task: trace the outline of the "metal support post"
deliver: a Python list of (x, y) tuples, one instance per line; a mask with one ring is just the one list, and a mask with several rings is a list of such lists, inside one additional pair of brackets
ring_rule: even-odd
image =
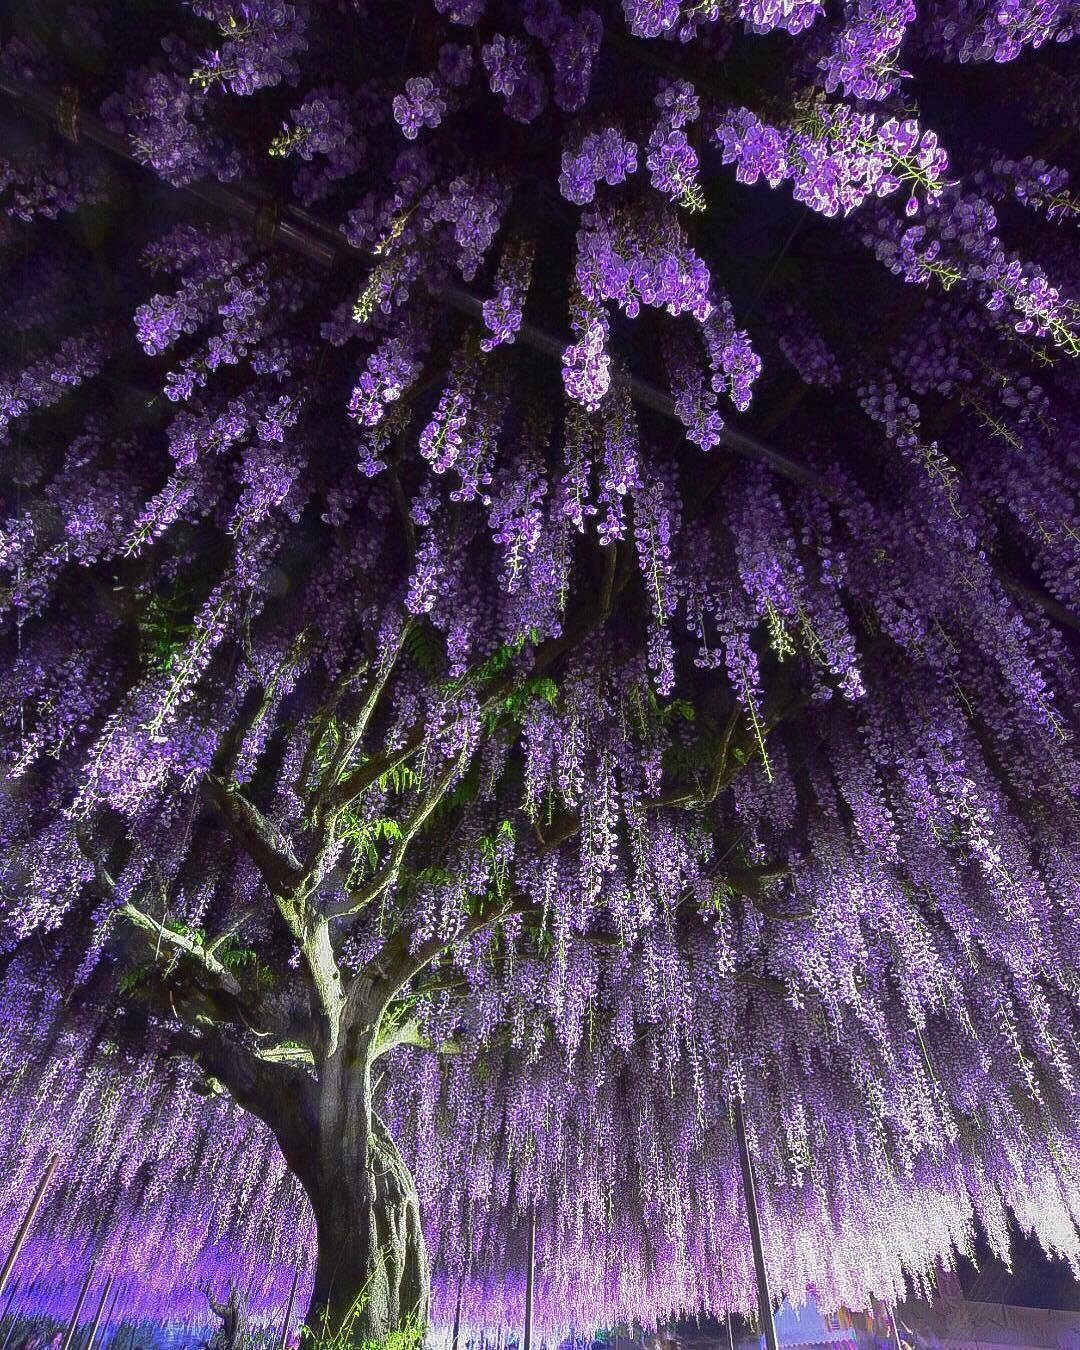
[(536, 1217), (535, 1204), (531, 1204), (529, 1211), (525, 1302), (525, 1314), (523, 1350), (532, 1350), (533, 1311), (534, 1297), (535, 1235)]
[(66, 1332), (62, 1343), (61, 1350), (71, 1350), (76, 1333), (79, 1321), (93, 1275), (95, 1263), (92, 1259), (81, 1288)]
[(16, 1233), (7, 1257), (0, 1273), (0, 1295), (2, 1295), (13, 1268), (32, 1226), (59, 1161), (59, 1155), (54, 1153), (48, 1163), (25, 1215)]
[(740, 1158), (744, 1195), (756, 1276), (759, 1318), (767, 1350), (777, 1350), (776, 1333), (764, 1256), (753, 1171), (749, 1153), (741, 1102), (737, 1098), (734, 1104), (735, 1128)]

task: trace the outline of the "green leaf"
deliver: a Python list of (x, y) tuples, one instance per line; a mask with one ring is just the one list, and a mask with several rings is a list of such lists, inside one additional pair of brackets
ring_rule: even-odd
[(404, 644), (407, 657), (426, 674), (434, 675), (446, 669), (445, 639), (428, 618), (419, 618), (411, 625)]
[(388, 770), (377, 779), (377, 783), (380, 789), (385, 791), (389, 788), (398, 794), (407, 789), (411, 789), (418, 785), (419, 779), (415, 771), (406, 764), (399, 764)]
[(220, 963), (228, 969), (236, 971), (243, 970), (258, 984), (265, 986), (272, 986), (276, 983), (277, 977), (271, 968), (261, 962), (257, 952), (253, 949), (242, 946), (235, 938), (228, 938), (216, 949), (216, 956)]
[(138, 623), (140, 642), (143, 658), (156, 674), (167, 674), (172, 671), (186, 649), (194, 632), (194, 619), (197, 607), (191, 589), (177, 586), (169, 595), (150, 594)]
[(126, 997), (137, 994), (145, 988), (148, 979), (149, 967), (145, 965), (141, 965), (121, 974), (118, 982), (119, 992)]

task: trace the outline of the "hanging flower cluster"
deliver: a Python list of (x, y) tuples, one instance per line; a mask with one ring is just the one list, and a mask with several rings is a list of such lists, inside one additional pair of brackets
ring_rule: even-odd
[[(741, 1103), (758, 1168), (773, 1283), (831, 1306), (893, 1298), (969, 1245), (976, 1219), (1003, 1250), (1010, 1211), (1049, 1248), (1080, 1262), (1080, 1040), (1076, 596), (1080, 591), (1075, 355), (1080, 354), (1070, 166), (1038, 132), (1075, 16), (1055, 0), (937, 0), (925, 15), (896, 0), (715, 5), (666, 0), (444, 0), (413, 6), (191, 0), (133, 26), (71, 0), (54, 53), (0, 29), (4, 82), (44, 97), (66, 83), (128, 149), (107, 171), (88, 130), (76, 144), (41, 129), (0, 158), (0, 552), (0, 1060), (9, 1230), (59, 1136), (64, 1167), (23, 1273), (41, 1309), (68, 1309), (90, 1251), (135, 1288), (125, 1309), (193, 1318), (201, 1279), (249, 1281), (258, 1311), (283, 1304), (295, 1265), (318, 1288), (314, 1177), (278, 1110), (332, 1092), (348, 1044), (376, 1082), (372, 1137), (416, 1187), (432, 1264), (435, 1320), (489, 1328), (518, 1322), (526, 1213), (537, 1214), (538, 1322), (553, 1335), (569, 1328), (755, 1306), (732, 1112)], [(1016, 135), (988, 148), (963, 120), (924, 114), (920, 73), (963, 98), (955, 63), (977, 61), (1016, 98)], [(160, 223), (129, 209), (150, 174), (166, 206)], [(1007, 80), (1019, 54), (1049, 72), (1043, 91)], [(68, 69), (73, 35), (111, 60)]]

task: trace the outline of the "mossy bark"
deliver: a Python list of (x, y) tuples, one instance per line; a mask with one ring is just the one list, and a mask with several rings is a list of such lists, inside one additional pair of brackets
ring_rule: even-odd
[(426, 1330), (429, 1296), (429, 1271), (415, 1183), (391, 1136), (372, 1108), (370, 1058), (363, 1053), (326, 1064), (320, 1086), (318, 1160), (311, 1177), (304, 1179), (316, 1220), (318, 1248), (315, 1281), (306, 1324), (316, 1336), (344, 1346), (383, 1344), (391, 1333), (409, 1329)]

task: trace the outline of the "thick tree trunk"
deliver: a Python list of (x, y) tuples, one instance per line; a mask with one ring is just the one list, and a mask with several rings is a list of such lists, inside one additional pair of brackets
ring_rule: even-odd
[(303, 1178), (315, 1213), (318, 1244), (316, 1277), (306, 1322), (317, 1337), (345, 1347), (384, 1342), (390, 1333), (414, 1327), (422, 1337), (428, 1319), (429, 1275), (415, 1184), (389, 1133), (370, 1106), (370, 1064), (362, 1053), (358, 1062), (328, 1064), (320, 1088), (318, 1163), (314, 1176)]
[(306, 1321), (315, 1338), (336, 1350), (384, 1344), (392, 1332), (414, 1329), (423, 1337), (428, 1316), (429, 1272), (415, 1184), (390, 1134), (373, 1109), (371, 1083), (375, 1018), (354, 1006), (342, 1021), (341, 1034), (330, 1053), (318, 1059), (315, 1077), (296, 1067), (260, 1061), (224, 1040), (206, 1036), (177, 1038), (177, 1046), (194, 1055), (206, 1071), (222, 1081), (238, 1104), (257, 1115), (272, 1130), (286, 1161), (303, 1186), (312, 1204), (317, 1228), (318, 1251), (314, 1287)]
[(367, 1140), (342, 1141), (337, 1176), (327, 1175), (319, 1194), (311, 1196), (317, 1227), (318, 1253), (315, 1281), (306, 1323), (320, 1337), (353, 1347), (374, 1340), (381, 1344), (391, 1332), (412, 1326), (425, 1330), (428, 1305), (428, 1268), (415, 1185), (390, 1138), (377, 1123)]

